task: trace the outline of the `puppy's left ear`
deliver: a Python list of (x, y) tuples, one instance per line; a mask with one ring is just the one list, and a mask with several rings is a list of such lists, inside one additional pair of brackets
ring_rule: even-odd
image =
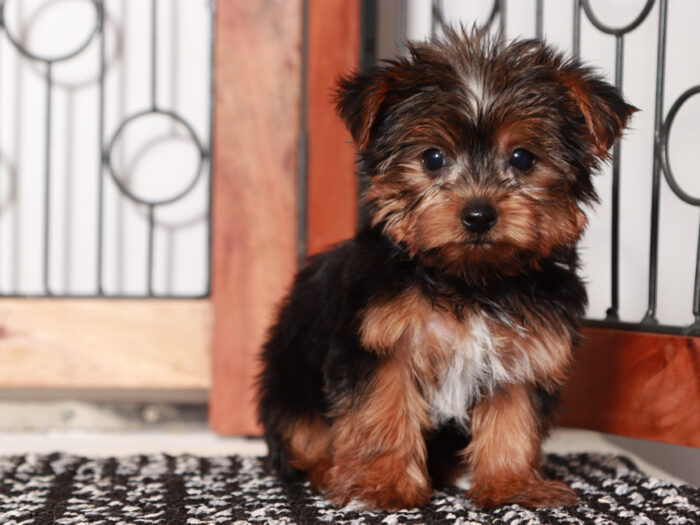
[(370, 142), (372, 131), (377, 121), (378, 114), (387, 92), (387, 87), (382, 68), (376, 67), (368, 71), (356, 72), (340, 79), (337, 83), (335, 98), (338, 113), (344, 120), (347, 128), (350, 132), (356, 145), (360, 151), (365, 151)]
[(597, 157), (602, 159), (608, 157), (608, 151), (620, 136), (625, 128), (631, 115), (638, 110), (635, 106), (627, 104), (618, 89), (603, 80), (589, 69), (576, 65), (571, 65), (559, 71), (560, 82), (567, 88), (569, 96), (584, 119), (587, 131), (587, 136), (585, 140), (591, 152)]

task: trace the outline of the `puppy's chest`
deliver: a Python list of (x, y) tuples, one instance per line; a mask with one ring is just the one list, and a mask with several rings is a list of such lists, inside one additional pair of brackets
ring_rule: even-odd
[(459, 318), (448, 309), (436, 307), (417, 290), (410, 290), (391, 300), (370, 305), (363, 313), (360, 329), (360, 341), (364, 348), (396, 361), (409, 369), (410, 375), (417, 383), (430, 407), (433, 423), (437, 424), (453, 419), (466, 423), (470, 408), (484, 396), (490, 396), (500, 385), (528, 382), (555, 388), (563, 382), (571, 357), (571, 334), (554, 318), (548, 322), (531, 317), (524, 311), (521, 319), (510, 318), (504, 314), (497, 319), (484, 313), (476, 306), (466, 308), (464, 315)]
[[(509, 337), (506, 331), (499, 330), (497, 325), (480, 313), (471, 313), (461, 322), (446, 313), (433, 314), (421, 328), (424, 334), (416, 334), (415, 345), (411, 350), (418, 374), (424, 376), (419, 380), (423, 385), (425, 396), (431, 407), (431, 419), (435, 425), (452, 419), (467, 424), (470, 407), (483, 396), (489, 396), (500, 384), (517, 382), (530, 373), (522, 368), (528, 364), (521, 361), (513, 350), (513, 338)], [(425, 361), (432, 362), (431, 366), (425, 368)]]

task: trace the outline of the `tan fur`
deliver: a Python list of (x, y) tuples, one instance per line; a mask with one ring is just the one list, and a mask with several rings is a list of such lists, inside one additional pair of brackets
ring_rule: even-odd
[(409, 290), (392, 300), (372, 305), (363, 312), (360, 330), (360, 339), (362, 346), (386, 355), (395, 350), (400, 339), (407, 333), (414, 338), (421, 332), (426, 323), (426, 319), (431, 310), (425, 299), (415, 290)]
[(472, 430), (473, 438), (466, 452), (475, 477), (491, 477), (502, 472), (527, 473), (537, 468), (539, 456), (537, 428), (531, 405), (528, 388), (522, 385), (513, 385), (505, 392), (499, 392), (490, 399), (482, 402), (472, 412)]
[(411, 371), (412, 376), (423, 387), (434, 383), (439, 373), (447, 364), (452, 349), (450, 345), (453, 337), (458, 334), (466, 338), (467, 328), (465, 323), (460, 323), (445, 310), (432, 304), (417, 289), (410, 289), (393, 300), (371, 305), (363, 314), (360, 332), (360, 339), (363, 346), (380, 354), (402, 360)]
[[(573, 98), (578, 105), (580, 110), (583, 115), (591, 138), (594, 154), (605, 159), (615, 137), (610, 137), (606, 136), (605, 129), (596, 118), (597, 111), (590, 97), (589, 90), (580, 78), (562, 75), (561, 80), (562, 84), (568, 88)], [(618, 124), (621, 128), (623, 123), (618, 120)]]
[[(435, 384), (435, 378), (441, 376), (451, 357), (454, 349), (465, 346), (469, 335), (469, 316), (481, 314), (476, 310), (468, 312), (464, 320), (459, 320), (446, 309), (432, 304), (415, 289), (411, 289), (394, 300), (373, 305), (363, 313), (360, 331), (361, 342), (365, 348), (371, 349), (382, 355), (396, 355), (398, 349), (405, 354), (400, 357), (406, 360), (421, 385)], [(491, 318), (488, 322), (489, 328), (502, 350), (500, 357), (506, 367), (521, 380), (540, 384), (552, 391), (563, 384), (572, 359), (572, 343), (566, 331), (556, 330), (556, 319), (545, 320), (526, 315), (521, 320), (511, 320), (518, 323), (515, 327)]]
[(573, 505), (576, 501), (576, 495), (562, 483), (542, 480), (539, 467), (541, 438), (532, 405), (530, 387), (523, 385), (514, 385), (479, 404), (472, 412), (472, 440), (465, 452), (472, 472), (472, 489), (467, 494), (477, 506), (490, 507), (507, 502), (531, 507), (546, 506)]
[(297, 421), (287, 432), (283, 431), (283, 435), (288, 436), (287, 446), (287, 450), (291, 458), (290, 462), (293, 467), (305, 471), (317, 469), (320, 464), (327, 460), (330, 453), (331, 441), (330, 426), (326, 423), (316, 417), (311, 421), (301, 420)]
[[(575, 504), (576, 498), (572, 491), (562, 483), (542, 480), (539, 470), (540, 432), (537, 415), (532, 406), (531, 391), (536, 383), (553, 392), (563, 383), (571, 360), (571, 342), (566, 334), (555, 329), (556, 323), (526, 315), (518, 326), (509, 326), (490, 318), (488, 324), (504, 366), (518, 382), (480, 402), (472, 412), (471, 431), (474, 439), (465, 453), (473, 475), (473, 489), (469, 495), (477, 505), (488, 507), (507, 502), (516, 502), (526, 506), (553, 506)], [(433, 306), (416, 291), (412, 290), (394, 301), (374, 305), (366, 311), (361, 328), (362, 343), (384, 354), (402, 358), (418, 377), (418, 384), (437, 387), (437, 378), (444, 376), (455, 348), (468, 348), (469, 318), (484, 315), (472, 310), (461, 322), (450, 312)], [(383, 412), (379, 417), (388, 418)], [(428, 356), (440, 356), (431, 360)]]
[(320, 420), (298, 422), (280, 431), (287, 437), (287, 449), (291, 457), (291, 465), (307, 472), (313, 486), (324, 491), (331, 500), (340, 506), (356, 499), (371, 507), (390, 508), (421, 505), (426, 502), (431, 491), (426, 468), (426, 452), (423, 434), (429, 428), (428, 407), (418, 387), (416, 366), (420, 361), (411, 350), (415, 345), (415, 339), (422, 331), (431, 311), (417, 292), (410, 291), (393, 301), (371, 309), (363, 318), (361, 333), (363, 344), (382, 355), (384, 360), (361, 397), (341, 399), (332, 411), (332, 426)]
[(501, 341), (501, 345), (509, 349), (503, 353), (504, 365), (510, 369), (516, 369), (526, 362), (530, 372), (521, 378), (532, 384), (539, 384), (552, 393), (564, 384), (573, 358), (572, 352), (573, 344), (567, 332), (555, 328), (558, 323), (554, 320), (550, 320), (546, 323), (539, 319), (526, 315), (521, 321), (520, 328), (516, 330), (511, 329), (495, 321), (491, 321), (490, 326), (493, 336)]
[(351, 406), (344, 408), (333, 424), (333, 448), (330, 466), (324, 476), (322, 487), (332, 500), (340, 504), (345, 504), (354, 499), (379, 508), (395, 508), (420, 505), (426, 502), (431, 491), (426, 468), (426, 453), (423, 432), (428, 425), (427, 406), (416, 386), (408, 363), (401, 359), (387, 359), (379, 368), (368, 393), (355, 403), (349, 400)]

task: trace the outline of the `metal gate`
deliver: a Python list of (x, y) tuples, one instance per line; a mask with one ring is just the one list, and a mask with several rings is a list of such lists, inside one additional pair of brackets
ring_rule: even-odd
[(211, 90), (214, 1), (143, 0), (4, 0), (0, 2), (0, 196), (0, 296), (109, 297), (201, 297), (209, 295), (210, 165)]

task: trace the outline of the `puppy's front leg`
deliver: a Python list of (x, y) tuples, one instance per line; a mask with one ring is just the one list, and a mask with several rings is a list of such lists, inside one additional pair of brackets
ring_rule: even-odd
[(356, 399), (347, 400), (347, 406), (341, 408), (342, 412), (333, 424), (333, 447), (332, 466), (326, 473), (322, 484), (329, 497), (337, 503), (345, 504), (355, 499), (372, 507), (388, 509), (410, 508), (422, 505), (428, 501), (430, 493), (426, 464), (426, 452), (423, 431), (428, 422), (427, 407), (417, 388), (408, 365), (399, 359), (393, 357), (384, 359), (377, 369), (368, 389)]
[(543, 480), (539, 467), (541, 435), (533, 406), (531, 388), (526, 385), (511, 385), (504, 391), (498, 392), (475, 407), (472, 414), (472, 441), (465, 451), (472, 471), (472, 486), (467, 495), (478, 507), (488, 508), (503, 504), (516, 503), (526, 507), (550, 507), (575, 505), (577, 501), (575, 493), (563, 482)]

